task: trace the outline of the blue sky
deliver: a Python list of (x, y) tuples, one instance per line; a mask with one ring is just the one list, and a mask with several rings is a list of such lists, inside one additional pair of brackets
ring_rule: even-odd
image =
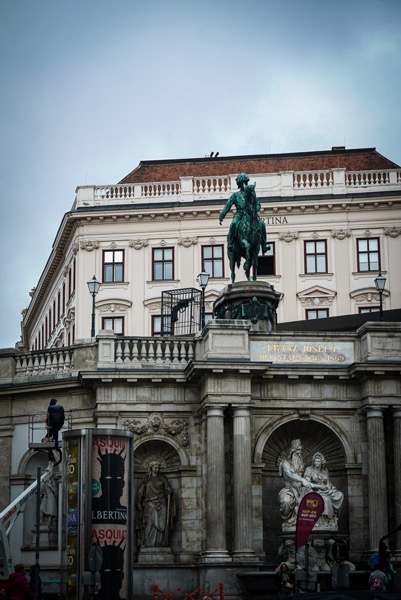
[(223, 155), (328, 150), (334, 145), (344, 145), (348, 148), (371, 147), (401, 165), (401, 37), (399, 33), (401, 6), (400, 0), (250, 0), (241, 3), (235, 0), (0, 0), (0, 71), (1, 75), (0, 116), (1, 251), (0, 348), (13, 347), (20, 335), (20, 311), (29, 304), (29, 290), (35, 286), (44, 267), (62, 217), (72, 206), (77, 185), (115, 183), (133, 169), (140, 160), (205, 156), (213, 150)]

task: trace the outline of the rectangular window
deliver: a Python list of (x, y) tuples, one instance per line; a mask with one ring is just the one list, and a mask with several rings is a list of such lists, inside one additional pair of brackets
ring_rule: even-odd
[(263, 276), (276, 275), (275, 258), (275, 242), (269, 242), (270, 249), (263, 255), (261, 253), (258, 257), (258, 270), (257, 272), (258, 276)]
[(211, 278), (220, 278), (224, 277), (224, 267), (223, 254), (224, 245), (215, 245), (211, 246), (202, 246), (202, 270), (209, 274)]
[(68, 299), (70, 299), (72, 295), (72, 273), (71, 266), (68, 273)]
[(162, 319), (161, 315), (152, 315), (151, 320), (151, 336), (168, 335), (175, 333), (171, 331), (171, 319), (169, 315), (164, 317), (164, 327), (162, 333)]
[(152, 280), (170, 280), (174, 279), (174, 248), (153, 248), (152, 275)]
[(124, 335), (124, 317), (106, 317), (102, 318), (102, 329), (112, 330), (113, 331), (118, 335)]
[(57, 319), (58, 323), (60, 321), (61, 313), (61, 293), (59, 289), (57, 297)]
[(103, 283), (124, 282), (124, 250), (103, 250)]
[(380, 266), (379, 238), (365, 238), (363, 239), (358, 239), (357, 244), (358, 272), (380, 271)]
[(66, 295), (65, 282), (63, 282), (62, 291), (62, 316), (63, 316), (65, 312), (66, 300)]
[(366, 313), (377, 312), (381, 309), (380, 308), (379, 306), (371, 306), (369, 307), (359, 307), (359, 313), (361, 314)]
[(306, 312), (306, 319), (308, 320), (325, 318), (329, 317), (329, 313), (328, 309), (307, 309)]
[(323, 273), (327, 273), (327, 249), (326, 240), (313, 240), (304, 242), (305, 252), (305, 273), (310, 274)]

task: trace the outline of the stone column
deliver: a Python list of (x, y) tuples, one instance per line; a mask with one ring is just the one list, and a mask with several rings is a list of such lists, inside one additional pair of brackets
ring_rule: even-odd
[(385, 449), (385, 440), (382, 407), (373, 406), (366, 408), (367, 416), (368, 465), (369, 514), (369, 532), (370, 550), (377, 549), (380, 538), (388, 533), (387, 489)]
[[(393, 450), (394, 454), (393, 460), (394, 486), (395, 522), (397, 527), (401, 522), (401, 473), (399, 467), (401, 463), (401, 407), (393, 407), (393, 432), (394, 446)], [(396, 532), (396, 553), (401, 556), (401, 531)]]
[(233, 488), (234, 522), (234, 535), (233, 560), (248, 560), (256, 558), (253, 548), (252, 531), (252, 495), (251, 446), (250, 423), (250, 410), (248, 406), (233, 406)]
[(226, 513), (225, 490), (224, 429), (224, 406), (210, 405), (207, 409), (207, 469), (206, 510), (206, 530), (207, 536), (206, 549), (202, 554), (202, 561), (220, 562), (232, 561), (226, 548)]

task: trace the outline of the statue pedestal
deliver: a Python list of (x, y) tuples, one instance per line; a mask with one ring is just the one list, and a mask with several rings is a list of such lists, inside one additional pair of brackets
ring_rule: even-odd
[(252, 324), (252, 330), (268, 332), (275, 330), (277, 321), (276, 310), (281, 297), (280, 293), (275, 291), (273, 286), (265, 281), (247, 281), (230, 284), (223, 289), (214, 304), (214, 314), (217, 319), (233, 319), (250, 320)]
[(169, 548), (165, 547), (144, 547), (140, 549), (138, 556), (138, 563), (143, 564), (174, 564), (174, 556)]
[[(47, 524), (42, 524), (40, 527), (40, 533), (39, 537), (40, 543), (40, 549), (52, 548), (58, 545), (58, 532), (56, 527), (55, 529), (53, 525), (49, 527)], [(32, 546), (35, 547), (36, 543), (36, 531), (34, 528), (32, 531), (33, 535)]]

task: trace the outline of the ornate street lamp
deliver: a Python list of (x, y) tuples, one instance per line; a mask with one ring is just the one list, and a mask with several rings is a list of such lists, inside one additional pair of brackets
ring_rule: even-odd
[(208, 283), (209, 278), (210, 276), (207, 272), (203, 271), (198, 275), (197, 280), (202, 290), (201, 307), (201, 327), (202, 331), (205, 326), (205, 289)]
[(89, 291), (92, 296), (92, 316), (91, 337), (95, 337), (95, 298), (99, 291), (101, 284), (97, 279), (96, 280), (95, 274), (92, 279), (88, 282), (87, 283), (89, 290)]
[(379, 271), (379, 273), (375, 280), (374, 281), (376, 289), (377, 290), (379, 294), (380, 304), (380, 320), (383, 321), (383, 308), (382, 295), (385, 288), (386, 280), (386, 278)]

